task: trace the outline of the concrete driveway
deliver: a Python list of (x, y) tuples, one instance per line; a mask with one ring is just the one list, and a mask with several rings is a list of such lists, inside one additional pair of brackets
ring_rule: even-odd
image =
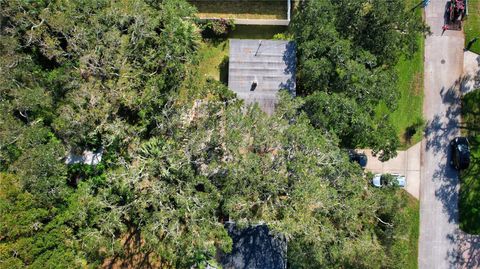
[(376, 157), (372, 156), (371, 150), (366, 149), (357, 151), (363, 152), (367, 155), (368, 159), (367, 165), (365, 169), (373, 173), (388, 173), (392, 174), (395, 173), (407, 176), (406, 177), (407, 183), (405, 190), (418, 199), (419, 199), (420, 186), (421, 174), (420, 170), (421, 166), (421, 143), (418, 143), (405, 151), (398, 151), (396, 157), (385, 162), (379, 161)]
[(475, 89), (480, 89), (480, 55), (469, 51), (465, 51), (464, 54), (463, 75), (462, 78), (462, 93), (465, 94)]

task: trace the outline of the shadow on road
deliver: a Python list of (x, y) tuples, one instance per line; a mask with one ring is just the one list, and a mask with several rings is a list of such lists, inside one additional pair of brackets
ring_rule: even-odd
[[(459, 188), (458, 173), (449, 165), (450, 159), (450, 151), (449, 144), (452, 138), (458, 135), (459, 119), (461, 110), (460, 101), (460, 79), (454, 85), (447, 89), (442, 87), (440, 94), (442, 105), (446, 107), (445, 111), (435, 115), (432, 120), (428, 121), (425, 131), (426, 145), (426, 151), (442, 157), (434, 167), (432, 179), (436, 183), (435, 196), (443, 205), (443, 210), (450, 223), (455, 223), (458, 228), (458, 194)], [(461, 261), (458, 249), (455, 247), (449, 250), (446, 257), (448, 261), (452, 266), (457, 267)], [(457, 230), (452, 234), (448, 234), (447, 239), (454, 241), (452, 245), (457, 245)]]
[(426, 145), (426, 151), (433, 151), (435, 154), (446, 153), (451, 138), (456, 135), (459, 126), (460, 104), (460, 98), (458, 88), (460, 81), (456, 81), (455, 85), (446, 90), (443, 87), (440, 93), (443, 104), (448, 105), (448, 108), (444, 115), (438, 114), (434, 116), (433, 120), (428, 121), (425, 129)]
[(444, 211), (448, 217), (448, 222), (456, 224), (457, 228), (455, 232), (446, 236), (456, 247), (448, 251), (447, 258), (452, 268), (480, 268), (480, 236), (469, 235), (458, 229), (459, 219), (458, 201), (459, 197), (459, 183), (458, 172), (450, 166), (451, 154), (449, 144), (454, 137), (459, 135), (461, 106), (461, 95), (463, 95), (464, 85), (472, 77), (462, 77), (451, 87), (447, 89), (443, 88), (440, 92), (442, 102), (447, 108), (445, 112), (435, 115), (433, 119), (428, 122), (425, 130), (426, 144), (426, 151), (431, 151), (436, 155), (444, 156), (436, 166), (432, 176), (432, 180), (438, 183), (435, 192), (435, 196), (442, 202)]
[(450, 264), (456, 268), (463, 268), (467, 269), (474, 268), (480, 268), (480, 236), (467, 234), (460, 230), (459, 230), (453, 235), (448, 235), (448, 239), (453, 243), (457, 245), (457, 249), (448, 253), (449, 257), (448, 257)]

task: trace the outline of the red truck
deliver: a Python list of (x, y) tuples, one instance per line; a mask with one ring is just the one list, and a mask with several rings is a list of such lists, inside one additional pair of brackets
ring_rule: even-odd
[(449, 31), (450, 30), (461, 30), (462, 28), (462, 22), (466, 16), (467, 12), (467, 0), (452, 0), (448, 2), (447, 1), (446, 9), (445, 24)]

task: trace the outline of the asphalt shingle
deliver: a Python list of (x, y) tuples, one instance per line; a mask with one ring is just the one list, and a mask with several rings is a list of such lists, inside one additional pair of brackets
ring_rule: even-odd
[[(296, 48), (295, 43), (291, 41), (273, 40), (258, 40), (230, 39), (229, 74), (228, 84), (230, 89), (237, 93), (238, 97), (244, 100), (246, 104), (257, 102), (262, 110), (269, 114), (273, 114), (277, 98), (278, 91), (284, 89), (295, 95)], [(256, 87), (251, 86), (256, 82)]]

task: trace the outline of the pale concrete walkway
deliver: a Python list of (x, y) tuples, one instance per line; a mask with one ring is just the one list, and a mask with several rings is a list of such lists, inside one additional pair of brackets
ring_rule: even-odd
[(464, 54), (464, 58), (462, 84), (462, 89), (463, 95), (475, 89), (480, 89), (480, 55), (469, 51), (465, 51)]
[(273, 25), (284, 26), (288, 26), (290, 22), (289, 20), (285, 20), (275, 19), (270, 20), (266, 19), (234, 19), (234, 23), (237, 25)]
[[(290, 20), (284, 19), (241, 19), (233, 18), (234, 24), (237, 25), (245, 25), (274, 26), (288, 26), (290, 22)], [(212, 18), (201, 18), (200, 21), (215, 20), (219, 20), (223, 18), (210, 17)]]
[(407, 176), (406, 177), (407, 183), (405, 190), (418, 199), (419, 199), (419, 194), (421, 175), (420, 169), (421, 167), (421, 143), (418, 143), (405, 151), (398, 151), (396, 157), (385, 162), (379, 161), (376, 157), (372, 156), (371, 150), (366, 149), (364, 150), (359, 150), (359, 152), (363, 152), (367, 155), (368, 159), (367, 165), (365, 169), (373, 173), (388, 173), (392, 174), (395, 173)]

